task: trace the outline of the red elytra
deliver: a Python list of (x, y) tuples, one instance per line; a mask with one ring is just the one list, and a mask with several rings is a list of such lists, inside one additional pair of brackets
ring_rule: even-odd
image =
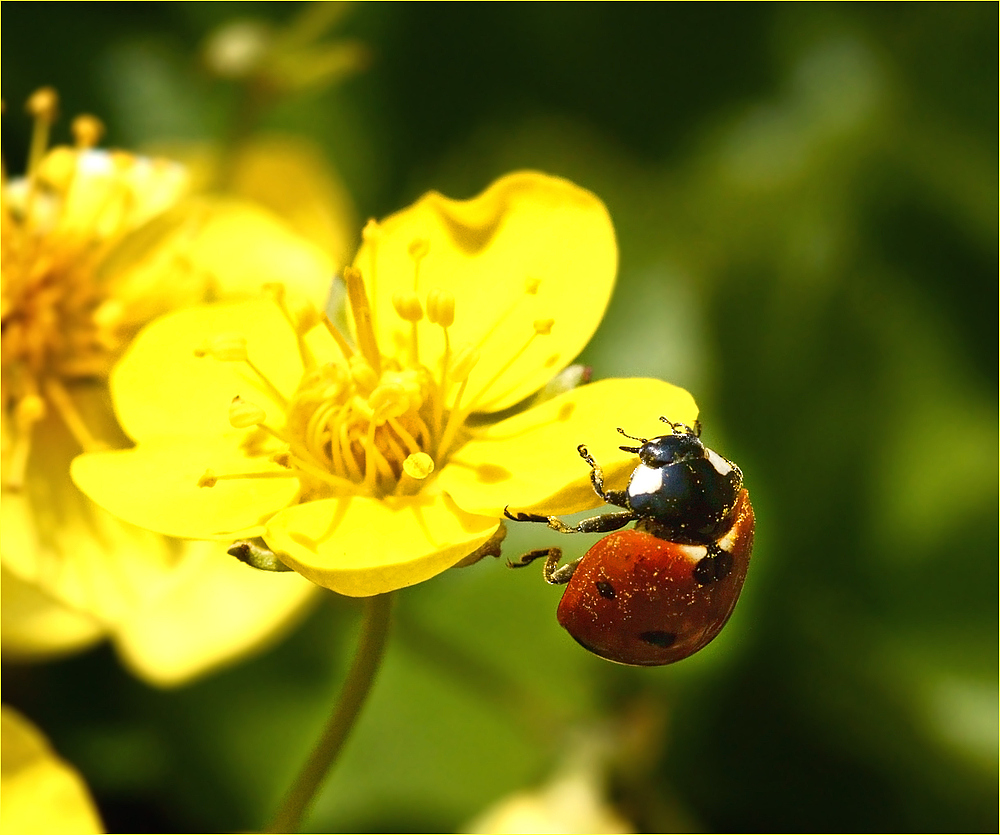
[(608, 534), (591, 548), (577, 566), (562, 596), (557, 613), (558, 621), (580, 645), (601, 657), (625, 665), (654, 666), (676, 662), (699, 651), (717, 636), (733, 612), (748, 570), (754, 535), (754, 514), (746, 489), (739, 494), (734, 525), (717, 544), (734, 558), (732, 568), (724, 578), (704, 585), (697, 582), (693, 572), (706, 547), (669, 542), (642, 531), (631, 529)]

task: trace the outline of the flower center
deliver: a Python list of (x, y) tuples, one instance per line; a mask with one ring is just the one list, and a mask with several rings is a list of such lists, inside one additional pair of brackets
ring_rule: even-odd
[(57, 415), (84, 451), (103, 447), (88, 429), (73, 398), (73, 385), (81, 381), (104, 381), (130, 327), (121, 301), (115, 298), (112, 279), (99, 273), (101, 262), (131, 227), (130, 216), (137, 198), (135, 176), (138, 167), (156, 165), (121, 152), (94, 151), (104, 129), (98, 119), (83, 114), (72, 122), (75, 147), (48, 145), (59, 101), (53, 89), (45, 87), (32, 95), (26, 106), (34, 121), (26, 176), (2, 182), (2, 212), (2, 393), (5, 430), (3, 454), (3, 487), (17, 490), (23, 486), (35, 425), (48, 414)]
[[(351, 342), (329, 317), (312, 311), (296, 316), (289, 310), (280, 284), (271, 286), (273, 298), (297, 336), (305, 372), (293, 396), (286, 401), (271, 382), (249, 361), (243, 339), (235, 346), (223, 338), (212, 341), (201, 353), (221, 359), (246, 362), (275, 399), (286, 404), (283, 426), (268, 422), (262, 408), (236, 397), (230, 408), (230, 423), (237, 428), (253, 427), (281, 440), (287, 448), (273, 457), (302, 481), (302, 501), (349, 492), (375, 496), (416, 494), (427, 480), (469, 436), (467, 421), (491, 386), (537, 336), (549, 334), (553, 320), (535, 321), (521, 348), (512, 352), (511, 360), (477, 393), (468, 393), (469, 376), (479, 358), (481, 347), (496, 327), (484, 327), (481, 343), (452, 349), (449, 331), (457, 315), (453, 293), (437, 287), (421, 293), (420, 267), (430, 248), (426, 240), (415, 240), (409, 248), (413, 269), (412, 289), (397, 290), (392, 297), (394, 313), (409, 326), (410, 338), (398, 346), (396, 354), (383, 354), (376, 337), (372, 308), (361, 271), (354, 267), (344, 268), (343, 279), (347, 306), (354, 323), (355, 340)], [(327, 328), (342, 355), (336, 360), (318, 363), (302, 338), (319, 321)], [(444, 349), (432, 368), (421, 361), (421, 334), (429, 327), (442, 330)], [(366, 241), (374, 247), (380, 230), (372, 220), (364, 230)], [(537, 293), (537, 279), (525, 283), (525, 296)], [(219, 476), (212, 475), (200, 483), (209, 487)], [(509, 317), (517, 302), (497, 319)]]

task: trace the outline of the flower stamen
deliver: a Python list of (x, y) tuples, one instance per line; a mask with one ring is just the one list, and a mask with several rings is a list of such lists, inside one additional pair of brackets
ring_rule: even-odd
[[(362, 231), (362, 240), (369, 245), (369, 281), (372, 298), (378, 298), (377, 253), (377, 246), (382, 236), (382, 230), (376, 220), (369, 218)], [(377, 328), (376, 311), (372, 311), (372, 322), (373, 328)]]
[(355, 323), (360, 351), (376, 375), (381, 374), (381, 359), (374, 330), (371, 307), (366, 294), (364, 282), (360, 270), (353, 267), (344, 267), (343, 276), (347, 286), (348, 297)]
[(77, 150), (88, 150), (97, 146), (104, 134), (104, 125), (99, 119), (89, 114), (82, 114), (74, 118), (71, 128)]
[(406, 457), (402, 466), (403, 472), (396, 487), (395, 494), (402, 496), (415, 494), (419, 491), (423, 483), (435, 470), (435, 463), (429, 455), (423, 452), (416, 452)]
[(107, 448), (107, 444), (96, 439), (90, 431), (75, 405), (70, 394), (58, 379), (51, 377), (44, 379), (43, 390), (47, 399), (57, 410), (61, 419), (76, 441), (84, 452), (90, 452), (102, 450)]
[(350, 360), (354, 355), (354, 350), (344, 335), (328, 315), (324, 315), (321, 319), (321, 322), (333, 338), (345, 360)]
[(536, 320), (533, 324), (533, 329), (532, 333), (519, 349), (510, 356), (504, 364), (480, 390), (473, 399), (468, 409), (468, 414), (473, 411), (476, 404), (480, 402), (483, 397), (510, 368), (514, 365), (527, 350), (537, 336), (550, 334), (554, 323), (553, 318), (543, 320)]
[(411, 324), (410, 345), (410, 354), (409, 361), (411, 367), (415, 368), (419, 367), (418, 323), (422, 320), (424, 315), (422, 307), (416, 292), (407, 290), (399, 290), (392, 295), (392, 304), (398, 316)]
[(209, 468), (198, 479), (197, 486), (201, 488), (210, 488), (216, 486), (217, 482), (225, 480), (258, 479), (269, 479), (295, 477), (295, 473), (290, 471), (286, 472), (270, 470), (266, 471), (238, 473), (228, 473), (218, 474)]
[(50, 129), (56, 118), (58, 109), (58, 95), (53, 87), (44, 87), (35, 91), (29, 98), (26, 104), (26, 110), (34, 119), (33, 127), (28, 160), (27, 172), (29, 179), (33, 181), (48, 148)]
[(311, 305), (302, 308), (295, 313), (289, 308), (284, 285), (279, 283), (269, 283), (264, 286), (265, 291), (270, 293), (277, 307), (295, 335), (298, 349), (304, 368), (308, 370), (314, 368), (317, 363), (311, 350), (306, 343), (304, 337), (324, 317)]
[(428, 240), (420, 238), (412, 240), (408, 247), (408, 253), (414, 261), (414, 272), (413, 289), (414, 293), (419, 292), (419, 275), (421, 263), (428, 254), (430, 245)]
[(229, 409), (229, 423), (235, 428), (246, 428), (257, 425), (262, 425), (266, 419), (266, 412), (260, 406), (237, 395), (232, 399)]
[(501, 324), (508, 319), (525, 299), (525, 297), (537, 295), (541, 284), (541, 279), (534, 277), (527, 277), (524, 283), (524, 291), (523, 295), (517, 296), (507, 308), (501, 313), (490, 327), (484, 331), (483, 335), (475, 345), (481, 350), (484, 346), (492, 337)]
[(16, 430), (9, 456), (9, 471), (5, 478), (5, 486), (14, 491), (23, 489), (27, 466), (32, 446), (34, 425), (46, 415), (46, 405), (44, 400), (36, 394), (30, 394), (20, 398), (14, 409), (14, 419)]
[(305, 458), (289, 453), (285, 453), (286, 458), (281, 460), (292, 469), (298, 469), (320, 481), (342, 491), (353, 492), (355, 485), (352, 481), (333, 474), (317, 466)]
[(243, 362), (254, 374), (265, 388), (266, 392), (287, 410), (289, 404), (288, 400), (263, 372), (250, 358), (247, 352), (247, 339), (240, 334), (220, 334), (205, 342), (201, 347), (194, 350), (194, 355), (199, 358), (210, 357), (222, 362)]

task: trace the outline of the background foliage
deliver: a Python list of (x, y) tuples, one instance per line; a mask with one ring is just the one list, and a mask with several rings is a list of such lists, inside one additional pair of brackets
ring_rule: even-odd
[[(654, 375), (687, 387), (700, 403), (708, 443), (741, 464), (758, 512), (758, 540), (745, 594), (728, 629), (707, 650), (675, 667), (636, 671), (611, 665), (582, 652), (554, 622), (558, 591), (492, 560), (447, 574), (399, 595), (396, 633), (374, 695), (308, 825), (318, 830), (455, 831), (498, 797), (543, 781), (582, 737), (618, 739), (611, 797), (640, 831), (997, 831), (996, 377), (997, 84), (996, 7), (990, 4), (843, 5), (363, 4), (350, 11), (340, 30), (370, 48), (370, 67), (334, 88), (294, 96), (272, 109), (265, 126), (310, 137), (339, 169), (364, 218), (395, 211), (429, 188), (469, 197), (506, 170), (530, 166), (569, 177), (605, 199), (620, 237), (620, 282), (606, 321), (583, 357), (597, 377)], [(316, 612), (291, 638), (257, 658), (177, 691), (156, 691), (127, 676), (107, 648), (43, 667), (4, 667), (5, 697), (38, 723), (86, 778), (112, 831), (253, 829), (270, 813), (324, 720), (356, 641), (357, 605), (337, 598)], [(4, 98), (13, 115), (31, 89), (48, 82), (60, 90), (65, 115), (88, 110), (106, 119), (109, 144), (137, 148), (174, 139), (220, 139), (236, 108), (237, 85), (212, 80), (199, 60), (199, 46), (214, 27), (240, 16), (286, 21), (297, 7), (278, 3), (9, 4), (3, 32)], [(25, 158), (27, 120), (8, 115), (3, 126), (7, 166)], [(546, 543), (537, 531), (515, 530), (505, 549), (511, 556)]]

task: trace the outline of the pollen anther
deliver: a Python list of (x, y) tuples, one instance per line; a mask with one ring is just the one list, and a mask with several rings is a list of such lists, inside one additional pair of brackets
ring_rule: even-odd
[(418, 297), (415, 292), (408, 290), (399, 290), (394, 293), (392, 297), (392, 303), (396, 312), (403, 320), (411, 322), (419, 322), (423, 317), (423, 311)]
[(378, 376), (372, 368), (361, 356), (354, 355), (349, 362), (349, 368), (351, 376), (359, 390), (366, 393), (371, 392), (378, 383)]
[(423, 452), (416, 452), (407, 456), (403, 462), (403, 469), (406, 474), (412, 478), (421, 480), (426, 478), (433, 473), (435, 467), (433, 459), (427, 454)]
[(229, 422), (235, 428), (246, 428), (263, 423), (266, 419), (266, 412), (259, 406), (237, 395), (232, 401), (229, 408)]
[(100, 141), (104, 132), (104, 124), (97, 118), (88, 114), (82, 114), (74, 118), (71, 129), (77, 147), (81, 149), (89, 149), (95, 147)]
[(429, 321), (444, 328), (448, 328), (453, 324), (455, 316), (455, 299), (453, 293), (441, 288), (432, 288), (427, 294), (427, 316)]
[(428, 239), (419, 238), (412, 240), (408, 247), (408, 252), (413, 259), (418, 262), (428, 255), (430, 245)]

